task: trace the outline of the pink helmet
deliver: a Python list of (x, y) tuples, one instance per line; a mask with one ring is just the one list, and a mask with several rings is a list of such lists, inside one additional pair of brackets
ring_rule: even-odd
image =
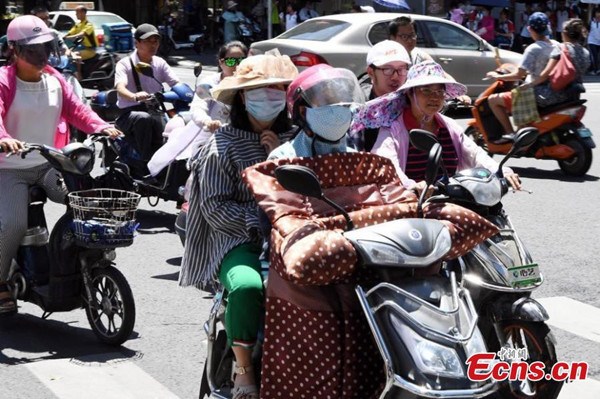
[(327, 64), (318, 64), (303, 71), (291, 82), (288, 88), (286, 99), (288, 110), (294, 122), (299, 118), (299, 106), (303, 102), (310, 107), (316, 107), (344, 103), (365, 103), (364, 94), (361, 89), (356, 77), (350, 70), (343, 68), (334, 68)]
[(55, 33), (51, 30), (43, 20), (33, 15), (24, 15), (16, 18), (9, 23), (7, 30), (7, 41), (14, 44), (22, 45), (39, 44), (49, 42), (56, 39)]

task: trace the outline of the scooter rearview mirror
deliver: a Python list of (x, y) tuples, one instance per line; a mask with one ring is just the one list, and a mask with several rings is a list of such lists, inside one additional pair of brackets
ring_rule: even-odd
[(514, 141), (513, 147), (519, 150), (525, 149), (534, 144), (537, 139), (539, 135), (539, 130), (534, 127), (527, 127), (519, 130), (516, 135)]
[(138, 62), (135, 66), (135, 71), (145, 76), (152, 78), (154, 78), (153, 69), (151, 65), (147, 63), (142, 62)]
[(283, 165), (276, 168), (275, 175), (278, 182), (288, 191), (299, 194), (315, 198), (322, 198), (323, 194), (321, 186), (317, 176), (310, 168), (299, 165)]
[(502, 160), (499, 165), (497, 173), (498, 177), (503, 177), (503, 173), (502, 168), (506, 161), (516, 153), (516, 152), (521, 151), (527, 148), (536, 142), (539, 135), (539, 130), (534, 127), (526, 127), (519, 130), (515, 135), (513, 145), (511, 149)]
[(201, 63), (199, 61), (194, 67), (194, 74), (196, 78), (201, 74), (203, 67)]
[(424, 152), (429, 152), (434, 145), (439, 142), (436, 136), (432, 133), (426, 130), (422, 129), (412, 129), (409, 133), (409, 139), (411, 144), (416, 148)]
[(439, 143), (435, 143), (431, 148), (429, 152), (425, 177), (425, 180), (428, 186), (435, 183), (435, 180), (438, 174), (438, 171), (440, 167), (442, 155), (442, 147)]
[(347, 230), (352, 230), (354, 227), (353, 223), (348, 214), (342, 207), (329, 199), (324, 194), (319, 179), (313, 170), (305, 166), (299, 165), (283, 165), (275, 168), (275, 177), (281, 186), (288, 191), (322, 200), (342, 214), (346, 221), (347, 226)]
[[(430, 132), (426, 130), (422, 129), (412, 129), (409, 133), (409, 138), (410, 142), (413, 146), (421, 151), (428, 153), (433, 149), (436, 144), (439, 145), (439, 142), (437, 136)], [(446, 182), (449, 176), (443, 162), (439, 161), (435, 162), (437, 166), (435, 171), (434, 178), (437, 176), (437, 172), (440, 166), (441, 167), (444, 175), (444, 182)]]
[[(417, 209), (418, 214), (422, 217), (422, 205), (425, 200), (425, 197), (428, 191), (429, 186), (435, 183), (439, 168), (442, 166), (442, 146), (437, 142), (433, 144), (433, 145), (429, 151), (427, 165), (425, 173), (425, 181), (428, 188), (422, 190), (418, 200)], [(446, 174), (444, 169), (445, 176)], [(411, 135), (412, 137), (412, 130)]]

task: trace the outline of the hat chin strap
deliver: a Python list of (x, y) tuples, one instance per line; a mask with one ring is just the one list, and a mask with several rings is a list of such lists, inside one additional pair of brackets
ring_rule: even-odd
[(430, 122), (433, 118), (433, 116), (428, 116), (423, 110), (420, 106), (417, 100), (416, 95), (414, 87), (412, 91), (414, 103), (419, 111), (421, 112), (422, 116), (420, 121), (420, 125), (421, 129), (425, 129), (427, 123)]

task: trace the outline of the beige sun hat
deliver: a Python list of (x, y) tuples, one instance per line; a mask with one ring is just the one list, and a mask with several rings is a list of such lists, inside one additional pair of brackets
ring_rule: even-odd
[(215, 87), (211, 91), (213, 98), (223, 103), (231, 105), (238, 90), (262, 87), (274, 84), (289, 84), (298, 74), (298, 70), (287, 55), (282, 55), (276, 50), (262, 54), (249, 57), (245, 59), (237, 66), (235, 74), (229, 77), (226, 77)]

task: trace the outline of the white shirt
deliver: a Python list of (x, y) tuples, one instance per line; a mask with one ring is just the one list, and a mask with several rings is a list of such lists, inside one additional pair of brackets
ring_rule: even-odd
[[(55, 134), (61, 113), (63, 97), (61, 85), (57, 78), (44, 73), (40, 82), (26, 82), (16, 77), (16, 83), (17, 87), (14, 99), (5, 117), (4, 123), (7, 131), (12, 137), (20, 141), (43, 144), (53, 146)], [(35, 167), (47, 162), (38, 152), (32, 152), (23, 159), (18, 156), (5, 157), (0, 155), (0, 169), (11, 169), (18, 168), (23, 169)]]
[(296, 12), (292, 13), (294, 14), (285, 14), (285, 29), (288, 30), (298, 25)]
[(600, 21), (597, 21), (593, 19), (590, 23), (590, 30), (588, 36), (588, 44), (591, 44), (600, 46)]

